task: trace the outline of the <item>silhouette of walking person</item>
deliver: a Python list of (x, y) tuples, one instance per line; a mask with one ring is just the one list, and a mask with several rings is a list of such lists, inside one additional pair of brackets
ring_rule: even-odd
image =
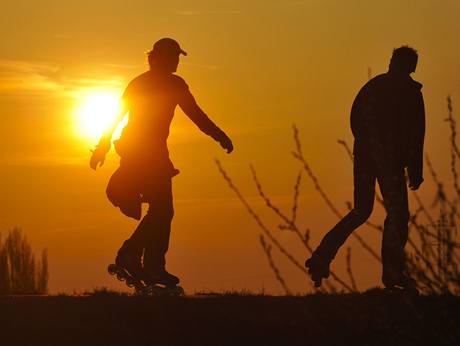
[(415, 282), (407, 273), (404, 249), (408, 236), (409, 210), (405, 174), (407, 168), (410, 189), (417, 190), (423, 181), (423, 150), (425, 127), (425, 114), (423, 97), (421, 91), (422, 85), (411, 78), (410, 74), (415, 71), (418, 59), (417, 51), (407, 46), (403, 46), (394, 50), (390, 63), (388, 72), (371, 79), (359, 92), (354, 101), (351, 112), (351, 127), (354, 138), (354, 208), (327, 233), (305, 264), (316, 287), (320, 287), (322, 279), (329, 277), (329, 266), (341, 246), (352, 232), (368, 219), (373, 209), (376, 180), (379, 185), (387, 215), (384, 224), (381, 252), (383, 270), (381, 279), (386, 288), (415, 289)]
[(198, 126), (200, 130), (214, 139), (229, 153), (233, 150), (232, 140), (214, 124), (197, 104), (186, 83), (182, 78), (174, 74), (178, 67), (180, 55), (188, 55), (174, 39), (164, 38), (156, 42), (148, 55), (150, 70), (131, 80), (122, 97), (122, 109), (115, 124), (102, 136), (90, 160), (90, 166), (94, 169), (103, 164), (107, 153), (110, 149), (112, 134), (124, 115), (129, 111), (129, 122), (123, 130), (121, 138), (113, 143), (120, 158), (120, 165), (111, 177), (106, 190), (109, 200), (127, 216), (141, 220), (141, 203), (148, 203), (149, 209), (130, 238), (126, 240), (118, 251), (115, 262), (116, 266), (136, 280), (148, 286), (159, 284), (169, 287), (179, 284), (179, 278), (169, 273), (165, 267), (165, 255), (168, 249), (173, 211), (172, 179), (179, 171), (175, 169), (169, 157), (167, 142), (170, 126), (176, 106), (179, 105), (187, 116)]

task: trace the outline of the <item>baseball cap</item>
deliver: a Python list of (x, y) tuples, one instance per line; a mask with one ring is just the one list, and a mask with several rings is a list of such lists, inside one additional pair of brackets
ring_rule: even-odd
[(148, 53), (151, 54), (161, 54), (174, 53), (181, 54), (185, 56), (188, 54), (182, 49), (181, 48), (179, 44), (176, 40), (169, 38), (163, 38), (154, 43), (152, 50)]

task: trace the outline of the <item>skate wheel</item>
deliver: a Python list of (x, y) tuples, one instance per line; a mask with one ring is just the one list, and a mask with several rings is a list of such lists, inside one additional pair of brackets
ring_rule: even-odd
[(180, 296), (184, 295), (184, 291), (182, 287), (178, 286), (175, 286), (171, 287), (166, 287), (161, 289), (163, 294), (169, 296)]
[(116, 276), (119, 281), (125, 281), (125, 277), (121, 275), (118, 273), (117, 272)]
[(135, 282), (133, 280), (129, 279), (126, 280), (126, 285), (130, 288), (134, 287), (135, 286)]
[(177, 296), (183, 296), (185, 293), (183, 288), (179, 286), (176, 286), (176, 287), (172, 289), (172, 292), (171, 290), (172, 295)]
[(138, 295), (149, 295), (149, 292), (148, 287), (143, 287), (135, 286), (135, 294)]
[(115, 275), (117, 271), (117, 266), (114, 264), (110, 264), (107, 269), (109, 274), (111, 275)]
[(163, 289), (155, 285), (153, 286), (149, 286), (147, 290), (147, 294), (151, 296), (162, 296), (164, 293)]

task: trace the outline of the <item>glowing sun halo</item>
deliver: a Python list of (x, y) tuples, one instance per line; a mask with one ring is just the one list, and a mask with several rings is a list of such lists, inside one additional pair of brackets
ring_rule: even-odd
[(97, 140), (103, 133), (106, 129), (112, 125), (120, 110), (119, 92), (113, 91), (101, 91), (97, 90), (84, 93), (78, 97), (78, 104), (76, 112), (77, 122), (77, 131), (79, 135), (87, 138), (90, 140)]

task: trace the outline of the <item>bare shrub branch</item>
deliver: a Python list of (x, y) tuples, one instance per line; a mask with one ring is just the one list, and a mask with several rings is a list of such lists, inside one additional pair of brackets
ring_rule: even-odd
[(269, 263), (269, 265), (277, 280), (285, 291), (286, 295), (291, 295), (291, 293), (286, 283), (274, 261), (272, 257), (272, 249), (271, 245), (267, 244), (263, 235), (261, 235), (260, 238), (260, 242)]

